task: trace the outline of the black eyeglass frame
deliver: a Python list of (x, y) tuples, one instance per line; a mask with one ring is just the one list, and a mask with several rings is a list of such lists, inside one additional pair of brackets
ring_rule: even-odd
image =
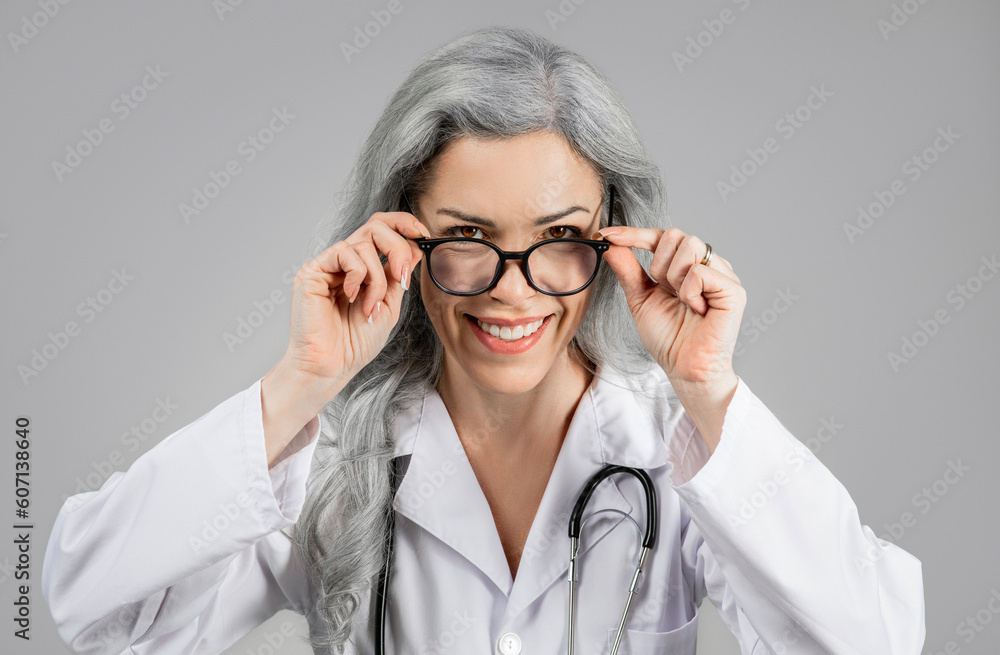
[[(610, 242), (590, 239), (568, 238), (542, 241), (531, 246), (524, 251), (508, 252), (485, 240), (465, 237), (447, 237), (434, 239), (422, 238), (413, 239), (425, 254), (424, 260), (427, 265), (429, 275), (436, 286), (444, 292), (455, 296), (473, 296), (488, 292), (496, 286), (501, 278), (508, 260), (520, 260), (522, 273), (530, 286), (541, 293), (552, 296), (568, 296), (581, 292), (590, 285), (597, 276), (603, 256), (610, 246)], [(498, 254), (499, 260), (491, 283), (482, 290), (471, 292), (457, 292), (446, 288), (438, 282), (434, 275), (430, 262), (431, 251), (439, 245), (450, 242), (472, 242), (481, 243), (491, 248)], [(559, 243), (581, 243), (589, 246), (596, 250), (598, 255), (593, 274), (584, 284), (575, 290), (564, 292), (553, 292), (545, 290), (536, 285), (531, 276), (527, 264), (527, 259), (534, 250), (552, 242)], [(609, 185), (609, 227), (614, 225), (614, 211), (615, 189), (614, 185)]]

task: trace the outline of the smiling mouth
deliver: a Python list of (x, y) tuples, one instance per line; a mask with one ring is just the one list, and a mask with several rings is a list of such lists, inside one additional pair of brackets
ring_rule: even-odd
[(483, 321), (472, 315), (466, 314), (468, 318), (476, 322), (481, 329), (494, 337), (507, 342), (516, 341), (525, 337), (529, 336), (537, 331), (545, 321), (546, 317), (530, 323), (511, 327), (507, 326), (500, 326)]

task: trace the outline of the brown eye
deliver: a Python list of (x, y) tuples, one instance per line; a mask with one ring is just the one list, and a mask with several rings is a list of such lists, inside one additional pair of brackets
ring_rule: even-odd
[(446, 236), (454, 236), (466, 238), (477, 238), (476, 233), (481, 231), (479, 227), (468, 225), (461, 225), (450, 228), (445, 231)]
[(578, 229), (571, 226), (555, 226), (549, 229), (550, 234), (557, 239), (578, 237), (580, 233)]

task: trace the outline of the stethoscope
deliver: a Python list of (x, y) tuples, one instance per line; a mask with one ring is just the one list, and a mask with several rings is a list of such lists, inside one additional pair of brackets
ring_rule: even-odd
[[(630, 519), (638, 532), (639, 527), (632, 515), (617, 509), (604, 509), (595, 511), (583, 520), (583, 512), (595, 489), (605, 478), (618, 473), (628, 473), (639, 480), (645, 491), (647, 517), (641, 552), (631, 584), (611, 654), (616, 655), (646, 557), (655, 544), (657, 523), (657, 496), (651, 479), (645, 470), (626, 466), (609, 464), (605, 466), (590, 478), (578, 497), (569, 522), (570, 558), (568, 578), (569, 586), (568, 630), (568, 655), (574, 655), (574, 645), (577, 565), (580, 533), (584, 523), (599, 512), (617, 512)], [(386, 559), (375, 590), (377, 607), (375, 614), (375, 654), (381, 655), (385, 653), (384, 636), (387, 608), (388, 584), (394, 537), (394, 512), (390, 507), (388, 519), (389, 530)], [(392, 482), (393, 496), (401, 473), (398, 463)]]

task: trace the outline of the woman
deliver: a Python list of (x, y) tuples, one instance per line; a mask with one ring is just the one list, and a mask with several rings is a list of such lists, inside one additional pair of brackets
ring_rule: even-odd
[[(730, 362), (747, 296), (729, 262), (696, 236), (661, 227), (666, 205), (657, 167), (645, 154), (635, 127), (605, 78), (577, 55), (522, 29), (490, 28), (466, 35), (424, 59), (390, 100), (353, 172), (348, 205), (322, 253), (301, 267), (294, 281), (290, 342), (284, 357), (259, 381), (169, 437), (97, 491), (72, 497), (58, 516), (46, 555), (42, 584), (62, 637), (77, 652), (218, 652), (282, 608), (307, 615), (314, 652), (373, 652), (382, 613), (376, 586), (393, 536), (384, 632), (387, 652), (553, 653), (566, 651), (570, 635), (578, 653), (612, 652), (638, 554), (637, 535), (647, 528), (655, 534), (618, 647), (620, 653), (694, 653), (698, 605), (708, 595), (747, 653), (918, 653), (924, 638), (921, 562), (862, 526), (847, 490), (767, 410), (734, 372)], [(575, 628), (567, 629), (568, 517), (585, 482), (606, 463), (643, 468), (658, 494), (654, 523), (647, 524), (642, 486), (623, 475), (596, 486), (584, 528), (576, 570)], [(534, 248), (528, 259), (499, 259)], [(320, 413), (331, 426), (321, 437)]]

